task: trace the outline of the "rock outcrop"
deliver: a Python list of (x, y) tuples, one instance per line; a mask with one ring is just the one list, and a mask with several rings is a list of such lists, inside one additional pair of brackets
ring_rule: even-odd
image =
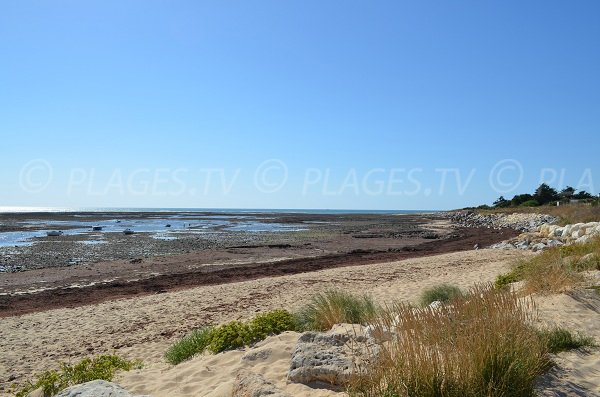
[(379, 352), (379, 348), (374, 339), (367, 335), (365, 327), (354, 324), (341, 324), (326, 332), (306, 332), (301, 335), (292, 356), (288, 377), (289, 382), (301, 383), (317, 387), (338, 388), (344, 385), (360, 366), (373, 361)]
[(120, 386), (114, 383), (101, 380), (95, 380), (89, 382), (73, 386), (65, 389), (55, 396), (58, 397), (151, 397), (149, 396), (135, 396), (131, 394), (126, 390)]

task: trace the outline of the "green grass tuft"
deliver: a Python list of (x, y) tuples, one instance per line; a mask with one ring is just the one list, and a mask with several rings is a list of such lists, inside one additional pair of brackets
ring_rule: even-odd
[(596, 347), (597, 345), (594, 338), (580, 334), (574, 334), (565, 328), (557, 327), (548, 330), (540, 331), (540, 336), (547, 346), (549, 351), (555, 354), (560, 352), (583, 348)]
[(186, 336), (169, 347), (165, 354), (165, 358), (171, 365), (176, 365), (184, 361), (205, 350), (211, 342), (214, 329), (213, 327), (205, 327), (193, 331), (190, 335)]
[(426, 306), (430, 304), (435, 301), (439, 301), (445, 303), (447, 303), (454, 299), (462, 297), (463, 293), (459, 287), (453, 285), (447, 284), (440, 284), (427, 289), (423, 291), (420, 298), (420, 302), (422, 306)]

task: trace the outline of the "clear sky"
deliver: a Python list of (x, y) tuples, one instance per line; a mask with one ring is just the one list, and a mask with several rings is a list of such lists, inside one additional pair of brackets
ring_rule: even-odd
[(543, 180), (558, 188), (569, 185), (600, 194), (600, 3), (596, 1), (260, 1), (0, 1), (0, 206), (64, 206), (421, 209), (443, 209), (492, 202), (495, 198), (533, 190)]

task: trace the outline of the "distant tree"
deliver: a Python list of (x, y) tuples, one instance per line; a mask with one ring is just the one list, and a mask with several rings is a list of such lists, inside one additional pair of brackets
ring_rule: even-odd
[(510, 206), (511, 202), (508, 200), (507, 200), (502, 196), (500, 196), (497, 200), (493, 202), (493, 206), (496, 208), (504, 208)]
[(511, 200), (511, 205), (514, 206), (518, 206), (525, 202), (535, 199), (534, 198), (531, 194), (518, 194), (520, 195), (515, 195)]
[(583, 190), (573, 195), (572, 198), (580, 200), (592, 199), (595, 197), (591, 195), (591, 194)]
[(562, 192), (559, 193), (560, 198), (563, 199), (567, 200), (571, 198), (575, 193), (575, 189), (573, 188), (574, 187), (568, 186), (564, 189), (560, 191)]
[(536, 190), (533, 198), (541, 205), (547, 204), (551, 202), (559, 199), (558, 192), (543, 182)]

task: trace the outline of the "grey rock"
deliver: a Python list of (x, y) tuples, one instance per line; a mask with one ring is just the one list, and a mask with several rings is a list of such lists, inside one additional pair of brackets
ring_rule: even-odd
[(546, 245), (542, 243), (538, 243), (534, 245), (530, 248), (534, 251), (540, 251), (545, 249), (546, 247)]
[(271, 355), (272, 353), (272, 349), (270, 348), (262, 348), (264, 349), (251, 350), (246, 353), (242, 356), (242, 360), (245, 361), (253, 361), (264, 360), (268, 359)]
[(560, 246), (564, 245), (561, 241), (553, 239), (548, 241), (547, 244), (548, 247), (553, 247)]
[(514, 245), (518, 249), (524, 250), (529, 248), (529, 241), (525, 240), (526, 241), (521, 241)]
[(114, 383), (101, 380), (95, 380), (89, 382), (73, 386), (65, 389), (55, 396), (58, 397), (150, 397), (148, 396), (135, 396), (131, 394), (126, 390), (120, 386)]
[(234, 382), (233, 390), (231, 396), (234, 397), (260, 397), (264, 396), (275, 397), (291, 397), (290, 395), (284, 392), (273, 384), (264, 379), (261, 375), (245, 370), (241, 370), (237, 375)]
[(379, 348), (374, 339), (369, 337), (362, 326), (354, 325), (347, 325), (332, 329), (328, 333), (316, 332), (307, 332), (301, 335), (293, 352), (287, 379), (291, 382), (307, 384), (315, 387), (338, 388), (344, 385), (359, 366), (363, 368), (375, 360), (379, 352)]

